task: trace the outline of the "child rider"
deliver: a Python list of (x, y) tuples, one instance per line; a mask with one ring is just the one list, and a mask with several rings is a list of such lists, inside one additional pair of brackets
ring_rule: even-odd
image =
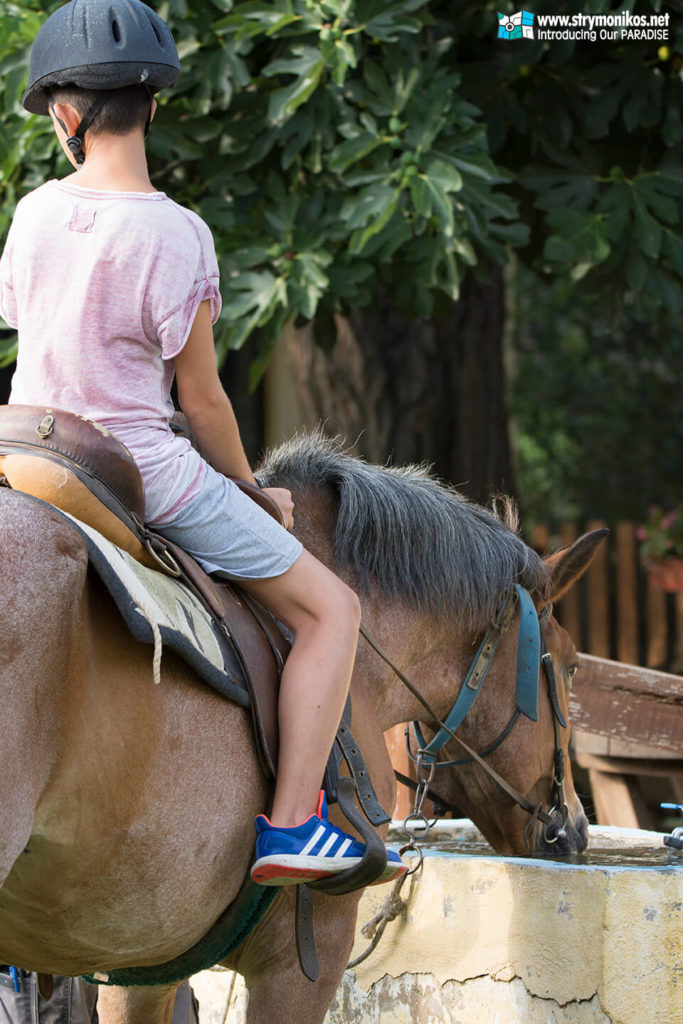
[[(231, 406), (216, 372), (212, 329), (220, 310), (217, 263), (210, 230), (200, 218), (155, 189), (148, 174), (144, 140), (156, 107), (153, 93), (178, 81), (179, 60), (173, 39), (164, 21), (140, 0), (72, 0), (47, 18), (34, 43), (23, 106), (32, 113), (51, 116), (56, 134), (75, 171), (62, 180), (50, 180), (19, 201), (0, 266), (0, 314), (18, 331), (19, 349), (10, 402), (67, 409), (104, 424), (131, 450), (143, 477), (148, 524), (188, 550), (208, 570), (228, 574), (290, 627), (296, 639), (283, 674), (279, 704), (280, 758), (271, 815), (256, 817), (256, 857), (251, 877), (266, 885), (297, 883), (333, 874), (357, 863), (365, 847), (329, 822), (321, 780), (347, 695), (354, 661), (360, 617), (357, 595), (226, 478), (231, 475), (254, 482)], [(175, 375), (179, 401), (207, 461), (170, 431), (170, 390)], [(270, 490), (291, 527), (293, 505), (288, 491)], [(398, 856), (391, 852), (382, 880), (388, 881), (406, 869)]]

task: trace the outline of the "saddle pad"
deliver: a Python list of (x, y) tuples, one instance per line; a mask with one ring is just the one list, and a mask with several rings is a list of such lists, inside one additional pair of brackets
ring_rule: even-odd
[(138, 641), (155, 645), (155, 673), (157, 673), (163, 644), (177, 653), (207, 684), (227, 698), (243, 707), (249, 707), (251, 700), (239, 662), (230, 644), (201, 603), (184, 584), (156, 570), (149, 569), (87, 525), (67, 513), (54, 509), (80, 533), (87, 545), (90, 562), (110, 594), (132, 634)]

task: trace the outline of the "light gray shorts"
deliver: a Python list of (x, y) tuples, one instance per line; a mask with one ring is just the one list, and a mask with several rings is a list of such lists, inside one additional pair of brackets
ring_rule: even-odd
[(208, 573), (219, 572), (233, 579), (263, 579), (281, 575), (293, 565), (303, 550), (301, 543), (231, 481), (208, 465), (206, 476), (198, 493), (168, 522), (163, 522), (154, 527), (160, 534), (177, 544), (194, 557)]

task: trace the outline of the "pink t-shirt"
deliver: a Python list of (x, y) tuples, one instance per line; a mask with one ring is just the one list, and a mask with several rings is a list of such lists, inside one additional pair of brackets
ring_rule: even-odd
[(200, 303), (208, 298), (214, 323), (221, 307), (216, 256), (210, 230), (200, 217), (159, 193), (113, 193), (80, 188), (67, 182), (50, 181), (19, 201), (0, 265), (0, 314), (20, 335), (17, 364), (9, 403), (50, 406), (80, 413), (106, 426), (130, 449), (141, 471), (146, 492), (147, 521), (166, 520), (186, 505), (201, 486), (206, 466), (187, 441), (172, 434), (168, 423), (173, 410), (170, 392), (174, 374), (174, 358), (184, 346)]

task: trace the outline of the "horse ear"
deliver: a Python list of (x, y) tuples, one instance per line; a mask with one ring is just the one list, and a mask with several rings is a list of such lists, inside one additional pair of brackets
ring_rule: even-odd
[(594, 530), (580, 537), (569, 547), (560, 550), (545, 558), (544, 562), (551, 574), (550, 595), (549, 600), (554, 602), (560, 599), (583, 574), (588, 568), (596, 553), (598, 548), (609, 533), (608, 529), (603, 528)]

